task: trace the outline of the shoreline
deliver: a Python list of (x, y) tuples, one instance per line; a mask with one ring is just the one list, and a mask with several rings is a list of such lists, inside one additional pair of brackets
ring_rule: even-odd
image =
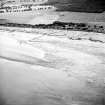
[(77, 31), (92, 32), (101, 33), (105, 33), (105, 26), (103, 25), (88, 23), (76, 23), (68, 22), (70, 23), (56, 21), (51, 24), (38, 24), (34, 25), (28, 24), (20, 24), (12, 23), (0, 24), (1, 27), (4, 27), (2, 26), (7, 27), (15, 27), (20, 28), (18, 27), (22, 28), (26, 28), (41, 29), (49, 29), (64, 30)]

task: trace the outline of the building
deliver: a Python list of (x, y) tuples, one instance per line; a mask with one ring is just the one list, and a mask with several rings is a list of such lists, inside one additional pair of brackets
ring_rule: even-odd
[(21, 4), (19, 3), (23, 4), (42, 4), (48, 1), (49, 0), (7, 0), (5, 1), (9, 3), (12, 3)]

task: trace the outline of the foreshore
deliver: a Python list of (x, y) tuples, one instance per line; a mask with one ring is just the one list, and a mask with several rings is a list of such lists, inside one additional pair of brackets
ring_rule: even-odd
[(104, 105), (105, 103), (105, 34), (103, 33), (75, 31), (66, 30), (44, 29), (25, 28), (9, 27), (0, 26), (0, 83), (0, 104), (3, 105)]

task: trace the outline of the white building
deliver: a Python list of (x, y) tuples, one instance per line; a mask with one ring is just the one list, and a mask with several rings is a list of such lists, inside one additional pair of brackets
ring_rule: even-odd
[(19, 3), (24, 4), (41, 4), (47, 2), (49, 0), (6, 0), (6, 2), (10, 3), (14, 3), (19, 4)]

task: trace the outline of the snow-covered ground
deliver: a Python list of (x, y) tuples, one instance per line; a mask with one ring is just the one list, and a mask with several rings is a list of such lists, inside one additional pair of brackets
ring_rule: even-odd
[(18, 29), (18, 31), (14, 30), (17, 28), (11, 28), (10, 31), (7, 29), (3, 30), (3, 27), (0, 31), (0, 101), (0, 105), (104, 105), (105, 103), (105, 34), (99, 33), (94, 33), (74, 31), (53, 30), (35, 29)]

